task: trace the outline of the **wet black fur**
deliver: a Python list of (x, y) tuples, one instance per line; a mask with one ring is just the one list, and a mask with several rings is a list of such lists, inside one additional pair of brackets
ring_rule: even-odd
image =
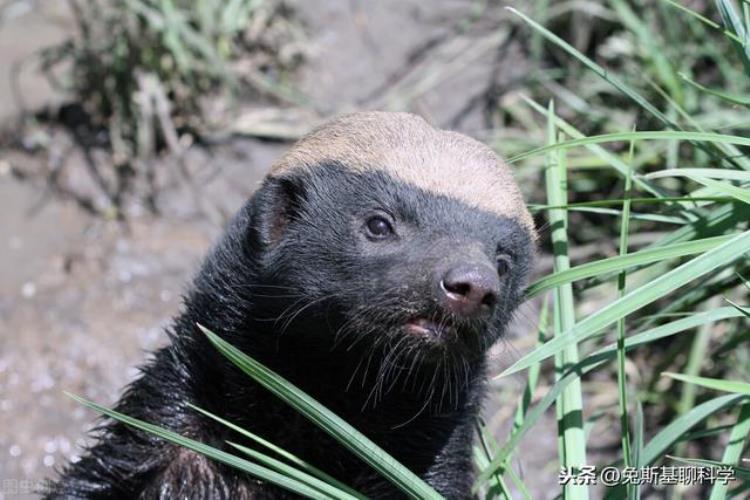
[[(225, 441), (243, 442), (241, 436), (189, 409), (189, 402), (230, 420), (292, 452), (372, 498), (401, 498), (399, 491), (314, 426), (235, 369), (210, 346), (195, 324), (205, 325), (311, 394), (367, 435), (448, 498), (469, 498), (473, 475), (471, 452), (474, 420), (483, 398), (486, 349), (499, 337), (521, 298), (533, 252), (532, 237), (515, 220), (498, 218), (457, 201), (404, 185), (383, 173), (356, 174), (334, 164), (279, 179), (269, 178), (237, 215), (205, 261), (170, 332), (171, 344), (157, 352), (116, 405), (116, 410), (228, 450)], [(115, 422), (104, 420), (97, 442), (77, 463), (67, 466), (49, 498), (285, 498), (290, 493)], [(457, 259), (494, 259), (498, 250), (513, 255), (512, 271), (503, 278), (502, 296), (490, 322), (458, 320), (442, 313), (434, 298), (435, 274)], [(403, 323), (416, 314), (426, 314), (441, 322), (453, 320), (458, 332), (437, 340), (421, 340), (403, 332)], [(397, 236), (386, 241), (369, 241), (362, 226), (368, 215), (381, 210), (394, 219)]]

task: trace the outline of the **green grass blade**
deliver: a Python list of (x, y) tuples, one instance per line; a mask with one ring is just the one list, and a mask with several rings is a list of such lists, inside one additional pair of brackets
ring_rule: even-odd
[(728, 235), (676, 243), (659, 247), (649, 248), (629, 254), (599, 260), (577, 266), (563, 272), (550, 274), (532, 283), (527, 290), (527, 296), (533, 297), (560, 284), (621, 271), (632, 267), (647, 265), (653, 263), (708, 251), (730, 240), (734, 236)]
[[(474, 486), (480, 485), (500, 467), (528, 431), (534, 427), (544, 413), (555, 400), (565, 386), (571, 381), (615, 359), (617, 354), (617, 346), (613, 344), (593, 353), (586, 357), (555, 383), (542, 400), (526, 413), (523, 423), (497, 453), (488, 467), (482, 470)], [(626, 352), (647, 344), (708, 323), (739, 317), (743, 314), (731, 307), (724, 307), (715, 310), (697, 314), (671, 322), (638, 334), (626, 339), (625, 344)]]
[(596, 74), (616, 88), (665, 124), (671, 128), (680, 128), (644, 97), (611, 73), (586, 56), (553, 33), (524, 14), (511, 7), (505, 8), (520, 18), (549, 40), (571, 55)]
[[(726, 447), (722, 458), (721, 463), (729, 465), (733, 467), (737, 467), (740, 461), (744, 447), (750, 433), (750, 404), (745, 404), (740, 409), (737, 420), (731, 431), (729, 441)], [(709, 500), (723, 500), (727, 496), (728, 485), (716, 481), (713, 486)]]
[[(526, 419), (538, 381), (540, 369), (540, 363), (532, 366), (529, 370), (527, 378), (527, 383), (517, 407), (509, 439), (512, 440), (515, 435), (525, 425)], [(544, 342), (549, 327), (548, 320), (549, 306), (547, 297), (545, 297), (538, 320), (536, 348)], [(499, 475), (506, 473), (512, 474), (512, 468), (510, 465), (514, 448), (511, 448), (502, 463), (493, 471), (492, 476)], [(498, 449), (493, 449), (493, 456), (489, 456), (486, 465), (477, 470), (483, 470), (498, 452)], [(511, 475), (511, 478), (516, 485), (516, 482)]]
[[(736, 146), (724, 143), (712, 143), (710, 149), (701, 147), (707, 152), (718, 162), (727, 161), (734, 166), (739, 167), (745, 170), (750, 170), (750, 158), (747, 158)], [(664, 99), (671, 107), (670, 111), (677, 112), (693, 130), (701, 132), (706, 132), (700, 122), (678, 102), (656, 85), (652, 86)], [(676, 166), (672, 163), (669, 168), (673, 168)], [(675, 152), (673, 148), (671, 151)]]
[(744, 182), (750, 182), (750, 172), (739, 170), (712, 168), (678, 168), (676, 169), (669, 169), (652, 172), (645, 175), (644, 178), (651, 179), (670, 177), (689, 177), (693, 175), (706, 178), (729, 180), (734, 180)]
[(746, 71), (750, 76), (750, 40), (748, 40), (748, 33), (742, 20), (736, 11), (732, 0), (716, 0), (717, 5), (721, 15), (724, 25), (727, 29), (735, 34), (738, 40), (733, 40), (736, 49), (745, 67)]
[(671, 456), (669, 458), (676, 461), (689, 464), (705, 466), (717, 468), (729, 468), (733, 469), (737, 478), (743, 480), (750, 480), (750, 468), (741, 467), (721, 462), (703, 459), (683, 458)]
[[(695, 204), (697, 202), (705, 201), (726, 203), (734, 201), (732, 196), (681, 196), (680, 197), (640, 198), (630, 198), (631, 204), (653, 204), (660, 205), (674, 202)], [(616, 206), (620, 205), (626, 200), (622, 199), (609, 199), (605, 200), (600, 200), (585, 202), (572, 203), (565, 205), (554, 206), (533, 204), (529, 206), (531, 212), (536, 212), (553, 208), (568, 209), (566, 210), (582, 208)]]
[(725, 408), (738, 403), (746, 397), (742, 395), (734, 394), (719, 397), (703, 403), (693, 408), (687, 413), (677, 418), (663, 429), (644, 447), (642, 455), (642, 466), (650, 465), (664, 456), (667, 451), (679, 440), (682, 435), (709, 416)]
[(364, 498), (361, 494), (317, 468), (303, 460), (281, 448), (255, 434), (213, 414), (194, 405), (188, 403), (188, 406), (208, 417), (235, 431), (281, 456), (296, 467), (341, 490), (346, 492), (350, 495), (359, 498)]
[(746, 137), (708, 132), (680, 131), (640, 131), (636, 132), (619, 132), (585, 137), (540, 147), (512, 157), (507, 160), (510, 164), (524, 159), (548, 153), (553, 150), (570, 148), (612, 142), (654, 140), (677, 140), (701, 142), (733, 144), (740, 146), (750, 146), (750, 138)]
[[(578, 60), (585, 66), (655, 117), (668, 127), (674, 130), (681, 130), (680, 126), (668, 116), (663, 113), (638, 92), (618, 78), (609, 71), (601, 67), (595, 62), (556, 35), (517, 10), (510, 7), (505, 8), (519, 17), (549, 40)], [(727, 158), (717, 154), (699, 142), (698, 147), (705, 150), (714, 157), (718, 159)], [(750, 46), (750, 42), (744, 41), (746, 45)]]
[(730, 305), (739, 311), (743, 313), (743, 315), (749, 318), (750, 318), (750, 311), (744, 308), (739, 305), (728, 299), (725, 299)]
[[(712, 323), (742, 316), (742, 312), (738, 311), (731, 307), (722, 307), (716, 309), (691, 315), (642, 332), (632, 336), (626, 339), (626, 349), (629, 350), (654, 341), (671, 336), (684, 331), (704, 325)], [(594, 352), (585, 358), (583, 362), (590, 363), (603, 358), (611, 358), (616, 350), (616, 344), (611, 344)]]
[(693, 17), (699, 20), (699, 21), (712, 28), (723, 32), (726, 36), (735, 41), (741, 43), (742, 41), (737, 35), (728, 30), (724, 29), (721, 25), (695, 11), (690, 9), (674, 0), (661, 0), (675, 7)]
[[(643, 408), (641, 402), (637, 400), (636, 405), (636, 410), (634, 426), (633, 444), (631, 448), (632, 455), (631, 462), (632, 466), (639, 470), (641, 466), (641, 456), (644, 445), (644, 421)], [(641, 486), (637, 484), (630, 491), (629, 500), (636, 500), (641, 498)]]
[[(488, 431), (479, 418), (477, 418), (476, 421), (477, 432), (482, 450), (479, 456), (483, 457), (483, 460), (479, 463), (480, 467), (485, 467), (489, 462), (496, 447), (496, 443), (492, 443), (493, 439)], [(489, 486), (488, 490), (496, 489), (501, 498), (510, 499), (511, 495), (510, 492), (502, 478), (502, 474), (499, 471), (492, 476), (493, 481)]]
[(66, 393), (70, 397), (79, 403), (99, 413), (136, 428), (154, 435), (172, 443), (186, 448), (241, 470), (261, 479), (303, 496), (315, 499), (325, 500), (331, 497), (297, 480), (293, 479), (269, 469), (225, 452), (195, 440), (191, 439), (149, 423), (122, 414), (93, 402), (88, 401), (75, 395)]
[(421, 499), (437, 499), (442, 498), (436, 491), (370, 440), (339, 417), (289, 382), (230, 344), (214, 333), (199, 325), (200, 328), (217, 349), (244, 372), (338, 441), (400, 489), (410, 498)]
[[(557, 402), (558, 422), (558, 430), (560, 437), (562, 465), (577, 473), (586, 463), (586, 443), (584, 429), (582, 405), (582, 390), (580, 380), (573, 380), (562, 392)], [(547, 197), (549, 205), (559, 205), (567, 203), (567, 173), (564, 150), (549, 155), (546, 170)], [(551, 228), (551, 235), (554, 258), (554, 267), (556, 271), (564, 271), (570, 268), (568, 253), (568, 227), (567, 212), (562, 209), (550, 209), (548, 217)], [(554, 291), (555, 336), (561, 336), (572, 330), (576, 322), (572, 288), (569, 283), (556, 287)], [(556, 354), (557, 373), (560, 374), (579, 361), (576, 343), (570, 343)], [(587, 485), (567, 484), (564, 488), (566, 498), (577, 499), (588, 499)], [(548, 140), (551, 144), (556, 141), (556, 129), (554, 125), (554, 107), (550, 102), (548, 126)]]
[(651, 282), (636, 289), (581, 321), (565, 335), (554, 338), (539, 348), (524, 356), (497, 377), (503, 377), (527, 368), (536, 363), (556, 354), (570, 345), (588, 339), (619, 319), (658, 299), (715, 269), (725, 265), (739, 258), (750, 250), (750, 231), (746, 231), (732, 238), (728, 241), (655, 279)]
[(707, 178), (690, 174), (687, 176), (697, 182), (705, 186), (716, 190), (731, 196), (744, 203), (750, 204), (750, 189), (739, 187), (726, 183), (717, 181)]
[[(689, 222), (682, 217), (656, 214), (642, 213), (630, 212), (630, 220), (646, 221), (671, 224), (683, 225)], [(607, 215), (618, 217), (621, 217), (621, 211), (614, 209), (591, 207), (577, 207), (570, 205), (561, 208), (566, 208), (570, 211), (574, 211)]]
[(532, 497), (526, 486), (516, 472), (515, 472), (512, 467), (507, 469), (508, 474), (511, 480), (518, 490), (524, 500), (532, 500)]
[(682, 101), (683, 92), (675, 71), (666, 56), (665, 52), (656, 39), (656, 34), (643, 21), (643, 16), (634, 12), (629, 3), (623, 0), (609, 0), (625, 26), (636, 35), (635, 40), (644, 45), (643, 55), (650, 60), (653, 71), (658, 78), (668, 89), (673, 98), (678, 101)]
[(696, 88), (706, 93), (714, 96), (733, 104), (748, 107), (750, 107), (750, 99), (745, 97), (732, 94), (713, 89), (708, 88), (682, 74), (678, 75), (685, 81)]
[[(623, 461), (626, 467), (631, 466), (630, 435), (629, 427), (628, 406), (627, 377), (625, 368), (626, 362), (625, 337), (625, 315), (617, 321), (617, 370), (621, 434), (621, 441)], [(628, 198), (631, 196), (632, 182), (632, 169), (630, 169), (625, 184), (625, 200), (622, 213), (620, 232), (619, 254), (621, 257), (628, 254), (628, 249), (630, 214), (630, 202)], [(621, 271), (618, 276), (618, 299), (625, 295), (627, 271)], [(634, 143), (631, 142), (629, 155), (632, 163)], [(632, 496), (633, 485), (627, 485), (628, 495)]]
[[(596, 144), (588, 144), (583, 146), (600, 158), (608, 165), (615, 169), (624, 179), (629, 169), (628, 165), (616, 155)], [(566, 134), (574, 139), (584, 139), (586, 136), (570, 124), (558, 116), (554, 115), (553, 118), (555, 126)], [(651, 183), (639, 176), (633, 179), (635, 184), (640, 188), (658, 197), (666, 195), (659, 187)], [(545, 108), (533, 100), (523, 95), (521, 97), (532, 109), (541, 114), (546, 114)]]
[(650, 246), (651, 248), (661, 246), (708, 236), (713, 236), (724, 233), (733, 229), (740, 224), (750, 219), (750, 205), (739, 203), (726, 203), (708, 212), (702, 214), (698, 220), (685, 225), (659, 240)]
[(290, 478), (306, 484), (335, 499), (348, 500), (354, 500), (366, 498), (362, 495), (353, 495), (334, 486), (327, 483), (288, 464), (247, 447), (227, 440), (227, 444), (247, 455), (257, 462)]
[(709, 378), (665, 372), (663, 375), (686, 383), (693, 384), (712, 389), (721, 391), (750, 396), (750, 383)]
[[(693, 337), (691, 344), (687, 362), (683, 370), (689, 375), (694, 376), (699, 374), (702, 367), (707, 356), (708, 347), (712, 331), (712, 325), (706, 324), (700, 327)], [(686, 414), (694, 407), (696, 398), (696, 390), (695, 386), (691, 384), (684, 387), (681, 392), (679, 401), (676, 410), (678, 414)], [(718, 306), (718, 296), (712, 296), (705, 305), (705, 309), (709, 310)], [(688, 442), (679, 442), (675, 448), (674, 454), (683, 455), (687, 447)], [(679, 492), (674, 492), (673, 497), (680, 496)]]
[[(540, 364), (535, 364), (529, 369), (526, 386), (520, 400), (515, 416), (511, 433), (515, 433), (523, 424), (537, 386), (541, 368)], [(548, 321), (549, 306), (547, 297), (545, 297), (539, 316), (537, 331), (537, 341), (535, 348), (544, 343), (549, 326)]]
[[(508, 500), (511, 498), (510, 491), (500, 475), (493, 475), (485, 485), (486, 490), (481, 498), (498, 498), (501, 500)], [(473, 450), (474, 458), (474, 464), (477, 470), (483, 470), (489, 463), (489, 459), (480, 448), (481, 447), (474, 446)]]

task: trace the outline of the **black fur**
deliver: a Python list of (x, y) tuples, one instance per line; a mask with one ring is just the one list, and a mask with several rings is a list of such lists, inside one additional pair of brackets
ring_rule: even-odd
[[(518, 223), (397, 182), (383, 172), (355, 173), (333, 163), (278, 179), (271, 176), (236, 216), (203, 265), (170, 332), (171, 345), (158, 351), (116, 406), (117, 410), (227, 450), (226, 440), (243, 442), (239, 435), (189, 409), (189, 402), (223, 417), (283, 447), (372, 498), (400, 498), (399, 491), (340, 445), (241, 373), (211, 347), (195, 325), (203, 324), (305, 390), (368, 436), (448, 498), (469, 498), (473, 476), (471, 452), (473, 422), (483, 398), (485, 353), (502, 332), (520, 300), (533, 253), (533, 237)], [(48, 498), (286, 498), (289, 493), (119, 423), (105, 419), (96, 444), (78, 462), (67, 467)], [(439, 310), (434, 297), (435, 274), (459, 259), (493, 259), (499, 250), (513, 255), (512, 271), (503, 278), (502, 294), (490, 321), (456, 319)], [(436, 339), (424, 339), (405, 333), (403, 325), (418, 313), (455, 326)], [(362, 226), (369, 214), (380, 211), (393, 219), (397, 235), (384, 241), (369, 241)]]

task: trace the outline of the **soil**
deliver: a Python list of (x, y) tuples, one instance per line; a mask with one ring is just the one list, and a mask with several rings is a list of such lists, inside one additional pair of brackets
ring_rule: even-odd
[[(107, 405), (113, 403), (151, 350), (165, 343), (164, 327), (180, 308), (180, 297), (208, 247), (221, 230), (221, 220), (207, 216), (201, 205), (214, 206), (216, 213), (231, 214), (250, 195), (271, 163), (289, 144), (238, 136), (211, 148), (191, 146), (184, 161), (200, 182), (201, 201), (174, 178), (174, 165), (167, 159), (157, 165), (163, 186), (158, 198), (159, 216), (154, 216), (136, 203), (130, 206), (127, 224), (91, 215), (75, 202), (50, 190), (43, 175), (54, 161), (64, 173), (64, 181), (74, 188), (96, 193), (80, 152), (70, 147), (64, 133), (53, 127), (40, 126), (25, 143), (44, 142), (48, 147), (0, 151), (0, 481), (0, 499), (30, 497), (29, 490), (67, 460), (74, 460), (97, 416), (66, 397), (65, 390)], [(300, 70), (298, 86), (309, 98), (317, 115), (324, 116), (351, 109), (404, 107), (421, 113), (440, 126), (450, 126), (481, 138), (484, 125), (481, 107), (471, 107), (490, 81), (512, 81), (523, 76), (524, 64), (512, 52), (497, 73), (497, 50), (475, 51), (471, 28), (442, 46), (457, 22), (471, 18), (472, 2), (455, 0), (428, 2), (408, 0), (330, 2), (314, 0), (297, 4), (309, 37), (308, 58)], [(17, 61), (22, 61), (19, 87), (26, 110), (61, 102), (66, 98), (46, 86), (29, 57), (39, 48), (63, 39), (72, 27), (62, 2), (14, 1), (0, 8), (0, 121), (6, 128), (14, 123), (20, 108), (9, 83)], [(514, 463), (521, 474), (533, 475), (533, 498), (552, 498), (557, 494), (556, 427), (550, 415), (521, 446), (523, 453)], [(495, 350), (493, 370), (501, 371), (531, 345), (536, 314), (534, 304), (525, 306), (513, 331)], [(499, 385), (487, 407), (494, 431), (503, 440), (523, 378), (516, 378)], [(435, 75), (428, 63), (444, 57), (446, 72)], [(419, 49), (436, 45), (443, 47), (425, 58)]]

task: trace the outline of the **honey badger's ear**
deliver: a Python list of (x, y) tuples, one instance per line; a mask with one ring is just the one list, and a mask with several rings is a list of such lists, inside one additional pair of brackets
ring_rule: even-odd
[(305, 190), (303, 180), (293, 174), (281, 177), (268, 177), (253, 198), (253, 212), (254, 226), (257, 231), (261, 243), (266, 246), (273, 246), (281, 240), (288, 225), (298, 215), (305, 198)]

